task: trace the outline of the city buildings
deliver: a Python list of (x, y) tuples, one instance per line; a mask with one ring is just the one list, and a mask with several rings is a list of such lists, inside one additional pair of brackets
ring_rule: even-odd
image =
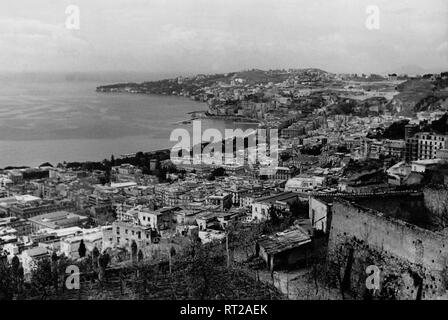
[(254, 200), (251, 206), (252, 208), (252, 219), (255, 220), (261, 221), (265, 220), (270, 219), (269, 210), (272, 208), (284, 209), (288, 210), (291, 204), (298, 201), (298, 195), (293, 192), (284, 192), (282, 193), (276, 194), (264, 197)]
[[(206, 163), (174, 164), (167, 151), (129, 154), (99, 163), (59, 164), (57, 168), (17, 169), (1, 170), (0, 177), (0, 249), (9, 261), (17, 255), (29, 279), (38, 262), (52, 256), (64, 256), (74, 263), (88, 262), (96, 247), (101, 255), (111, 255), (111, 268), (118, 270), (135, 262), (136, 258), (131, 252), (137, 247), (140, 261), (170, 268), (175, 261), (174, 251), (188, 250), (192, 244), (223, 249), (229, 264), (242, 257), (266, 271), (279, 272), (290, 269), (308, 272), (321, 252), (329, 245), (330, 252), (349, 253), (363, 243), (380, 253), (383, 245), (397, 259), (407, 265), (414, 260), (437, 280), (423, 279), (430, 286), (440, 285), (432, 270), (441, 271), (443, 252), (436, 253), (443, 228), (419, 230), (425, 224), (444, 223), (439, 215), (430, 216), (429, 206), (438, 211), (434, 198), (443, 203), (445, 189), (448, 184), (448, 135), (437, 133), (426, 123), (419, 123), (419, 119), (439, 119), (431, 112), (412, 117), (401, 118), (386, 108), (406, 108), (398, 102), (393, 104), (381, 94), (366, 90), (367, 78), (350, 75), (338, 76), (320, 72), (273, 71), (274, 77), (284, 77), (283, 81), (260, 83), (238, 76), (196, 92), (179, 91), (184, 95), (206, 100), (210, 111), (191, 113), (195, 117), (256, 121), (259, 128), (279, 130), (278, 163), (269, 171), (260, 162), (248, 163), (249, 146), (234, 152), (244, 159), (243, 163), (227, 163), (222, 165)], [(381, 80), (378, 85), (393, 96), (397, 83)], [(423, 200), (408, 200), (408, 196), (421, 197), (423, 192), (427, 197)], [(86, 257), (80, 257), (80, 245), (86, 246)], [(422, 292), (431, 296), (438, 296), (440, 292), (433, 293), (425, 288)], [(269, 149), (269, 144), (259, 142), (256, 147)], [(356, 265), (361, 260), (356, 255), (351, 258)], [(406, 297), (416, 297), (411, 288)], [(179, 86), (188, 83), (189, 79), (181, 79)], [(335, 261), (348, 258), (339, 256)], [(423, 205), (425, 200), (433, 206)]]
[(448, 147), (448, 135), (443, 135), (426, 132), (418, 132), (411, 137), (406, 140), (406, 158), (408, 161), (419, 160), (436, 159), (438, 150), (447, 149)]
[(30, 223), (32, 232), (38, 231), (42, 229), (49, 229), (53, 230), (71, 227), (75, 226), (79, 226), (85, 223), (89, 219), (85, 216), (81, 216), (70, 212), (64, 211), (57, 211), (29, 218), (28, 220)]

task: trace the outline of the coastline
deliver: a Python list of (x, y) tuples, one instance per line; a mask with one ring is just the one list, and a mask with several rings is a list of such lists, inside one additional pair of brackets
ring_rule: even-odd
[[(218, 115), (210, 114), (209, 109), (204, 111), (200, 110), (191, 111), (186, 114), (191, 114), (191, 118), (175, 122), (175, 124), (190, 124), (194, 120), (205, 119), (216, 120), (233, 121), (234, 123), (245, 124), (255, 124), (259, 125), (262, 123), (260, 120), (248, 117), (241, 116), (235, 115)], [(145, 92), (141, 91), (129, 91), (125, 89), (114, 90), (110, 89), (103, 89), (109, 86), (100, 86), (96, 88), (96, 92), (100, 93), (111, 94), (118, 94), (141, 95), (155, 96), (168, 97), (175, 97), (188, 99), (195, 102), (202, 103), (208, 103), (205, 101), (195, 99), (191, 96), (189, 96), (178, 94), (152, 93)], [(201, 116), (197, 116), (198, 112)], [(139, 85), (137, 84), (133, 83), (135, 85)]]
[[(65, 162), (96, 162), (108, 159), (111, 155), (118, 156), (140, 152), (151, 152), (163, 149), (169, 149), (176, 143), (169, 140), (170, 128), (174, 129), (179, 126), (183, 126), (188, 130), (188, 124), (181, 123), (192, 119), (185, 119), (185, 115), (201, 113), (205, 114), (206, 110), (200, 110), (194, 103), (202, 104), (206, 108), (204, 103), (190, 99), (186, 100), (193, 102), (192, 110), (185, 109), (182, 103), (188, 97), (176, 95), (161, 95), (145, 94), (145, 96), (159, 96), (163, 98), (174, 98), (182, 102), (175, 108), (184, 116), (184, 120), (179, 120), (174, 124), (170, 119), (171, 115), (164, 116), (163, 126), (158, 122), (158, 126), (163, 127), (165, 131), (154, 129), (154, 133), (134, 135), (127, 135), (112, 137), (66, 137), (57, 135), (43, 139), (41, 135), (36, 135), (31, 139), (8, 139), (0, 140), (0, 148), (3, 152), (0, 163), (0, 168), (11, 167), (26, 167), (33, 168), (47, 162), (55, 166), (59, 163)], [(225, 117), (218, 116), (214, 117), (197, 118), (206, 121), (204, 128), (215, 127), (221, 128), (234, 126), (238, 127), (257, 126), (255, 122), (245, 122), (233, 121)], [(34, 154), (31, 159), (28, 154)], [(145, 99), (142, 104), (146, 104)], [(166, 131), (166, 135), (162, 132)]]
[[(14, 145), (15, 151), (14, 156), (9, 159), (2, 158), (0, 168), (11, 167), (19, 167), (23, 166), (31, 168), (37, 167), (43, 163), (48, 162), (55, 166), (59, 163), (68, 162), (99, 162), (105, 159), (109, 159), (111, 155), (118, 157), (122, 155), (140, 152), (152, 152), (163, 149), (170, 149), (169, 142), (169, 136), (165, 139), (151, 139), (146, 136), (128, 136), (124, 137), (107, 139), (73, 139), (14, 141), (0, 141), (0, 149), (7, 151), (13, 147), (5, 147), (6, 146)], [(47, 151), (43, 155), (40, 149), (44, 149)], [(33, 157), (29, 158), (31, 153)]]
[(39, 82), (38, 91), (35, 83), (18, 78), (16, 80), (3, 83), (3, 94), (0, 100), (5, 106), (0, 114), (1, 131), (0, 148), (2, 152), (0, 159), (0, 168), (24, 166), (35, 167), (47, 162), (54, 164), (65, 161), (100, 161), (111, 156), (147, 150), (149, 151), (170, 148), (172, 144), (169, 139), (171, 131), (180, 125), (171, 124), (186, 118), (185, 114), (191, 111), (207, 110), (206, 104), (180, 96), (148, 95), (139, 97), (119, 95), (113, 96), (101, 95), (92, 90), (99, 82), (94, 81), (58, 82)]

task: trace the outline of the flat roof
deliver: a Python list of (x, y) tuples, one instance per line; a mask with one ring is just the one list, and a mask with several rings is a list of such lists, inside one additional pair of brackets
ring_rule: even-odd
[(48, 254), (48, 250), (42, 247), (34, 247), (36, 248), (32, 248), (25, 251), (30, 257), (33, 257), (40, 256)]
[(84, 230), (79, 227), (75, 226), (76, 227), (72, 227), (64, 228), (56, 230), (52, 230), (52, 234), (53, 233), (60, 237), (69, 235), (78, 233), (83, 231)]
[(273, 195), (272, 195), (265, 197), (260, 198), (254, 201), (259, 203), (262, 202), (267, 202), (272, 203), (278, 201), (286, 200), (297, 196), (298, 195), (292, 192), (285, 192)]
[(438, 164), (443, 163), (446, 161), (442, 159), (425, 159), (423, 160), (416, 160), (411, 162), (412, 164), (425, 165)]
[(67, 223), (75, 223), (80, 222), (84, 220), (88, 220), (86, 216), (82, 216), (71, 212), (65, 211), (57, 211), (33, 217), (27, 219), (31, 222), (43, 225), (48, 228), (57, 229), (55, 228), (63, 227)]
[(135, 186), (138, 184), (135, 182), (124, 182), (120, 183), (111, 183), (111, 188), (123, 188), (128, 187)]
[(17, 201), (26, 202), (42, 200), (40, 199), (42, 198), (34, 196), (30, 195), (19, 195), (15, 197)]

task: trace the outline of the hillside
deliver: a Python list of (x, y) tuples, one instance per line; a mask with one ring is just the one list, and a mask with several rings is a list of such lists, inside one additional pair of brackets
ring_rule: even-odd
[(415, 79), (407, 80), (397, 86), (397, 90), (400, 93), (394, 97), (388, 106), (391, 111), (400, 115), (411, 116), (420, 111), (430, 111), (439, 110), (443, 106), (448, 106), (448, 89), (447, 91), (448, 81), (444, 78), (439, 78), (432, 80), (429, 78)]
[(181, 77), (170, 79), (166, 79), (155, 81), (149, 81), (138, 84), (136, 83), (122, 83), (100, 86), (95, 89), (100, 92), (129, 92), (134, 93), (169, 94), (180, 94), (181, 92), (187, 95), (194, 95), (200, 93), (204, 93), (204, 88), (207, 88), (224, 84), (230, 85), (233, 80), (238, 80), (237, 83), (243, 85), (265, 84), (270, 82), (277, 83), (293, 78), (299, 78), (304, 81), (308, 81), (312, 79), (330, 78), (334, 75), (320, 69), (310, 68), (306, 69), (276, 70), (271, 70), (267, 71), (256, 69), (220, 74), (214, 74), (206, 75), (202, 74), (191, 77)]
[(263, 282), (254, 279), (254, 275), (242, 270), (221, 268), (214, 269), (215, 272), (208, 274), (206, 280), (210, 283), (206, 284), (199, 278), (196, 284), (181, 269), (170, 274), (166, 271), (149, 270), (143, 267), (136, 267), (111, 274), (102, 282), (85, 280), (81, 282), (80, 290), (67, 290), (62, 287), (56, 291), (50, 288), (43, 299), (41, 295), (20, 297), (29, 300), (102, 300), (106, 299), (111, 300), (184, 300), (199, 299), (212, 300), (216, 299), (237, 300), (275, 300), (284, 299), (281, 293), (275, 288)]
[(397, 89), (400, 93), (393, 98), (389, 105), (392, 112), (407, 116), (412, 116), (416, 112), (415, 108), (420, 101), (427, 98), (433, 94), (433, 90), (434, 86), (430, 80), (422, 79), (412, 79), (402, 83), (397, 86)]

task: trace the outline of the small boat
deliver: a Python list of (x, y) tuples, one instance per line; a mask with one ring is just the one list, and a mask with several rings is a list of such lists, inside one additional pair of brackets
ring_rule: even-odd
[(175, 123), (175, 124), (179, 125), (180, 124), (188, 125), (192, 123), (192, 120), (182, 120)]

